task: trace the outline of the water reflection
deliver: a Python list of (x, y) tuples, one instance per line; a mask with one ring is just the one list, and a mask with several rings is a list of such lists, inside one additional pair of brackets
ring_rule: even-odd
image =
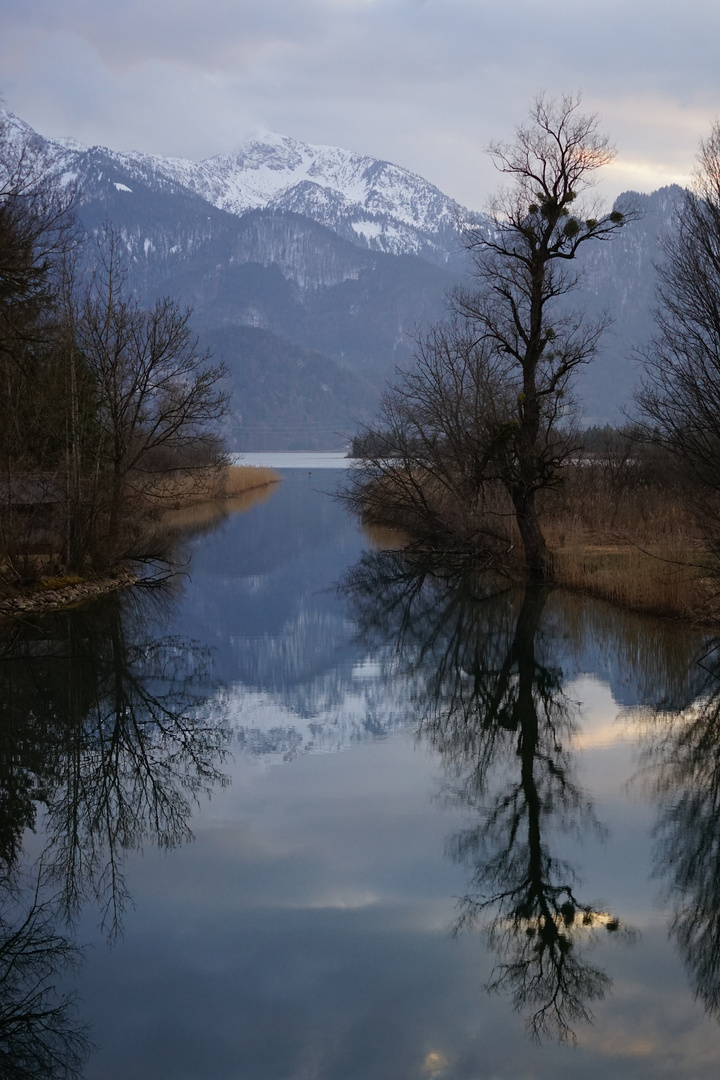
[(572, 743), (577, 727), (576, 709), (564, 694), (562, 669), (551, 661), (554, 643), (542, 629), (548, 588), (528, 585), (522, 590), (396, 552), (366, 555), (350, 575), (347, 586), (363, 636), (395, 641), (400, 670), (414, 678), (413, 697), (420, 731), (442, 755), (448, 777), (447, 798), (472, 812), (474, 821), (450, 842), (451, 855), (469, 869), (469, 887), (460, 904), (455, 933), (480, 925), (498, 959), (488, 988), (508, 993), (535, 1038), (574, 1039), (574, 1025), (592, 1020), (591, 1004), (602, 999), (611, 985), (608, 975), (587, 958), (587, 946), (598, 933), (624, 931), (618, 918), (579, 896), (574, 868), (557, 854), (561, 834), (599, 828), (590, 800), (573, 774)]
[[(0, 644), (0, 1014), (12, 1017), (33, 987), (62, 986), (67, 963), (81, 960), (70, 931), (81, 904), (93, 918), (98, 908), (111, 937), (121, 923), (129, 886), (138, 905), (122, 949), (95, 949), (79, 983), (95, 1039), (105, 1045), (87, 1066), (87, 1076), (652, 1076), (670, 1061), (683, 1076), (707, 1075), (707, 1060), (717, 1061), (717, 1032), (692, 1008), (681, 968), (656, 942), (643, 858), (649, 835), (645, 807), (626, 800), (639, 706), (662, 699), (651, 724), (648, 758), (663, 816), (658, 834), (658, 866), (665, 860), (678, 911), (676, 937), (690, 957), (700, 995), (717, 1001), (715, 678), (693, 664), (697, 640), (668, 622), (655, 622), (559, 592), (510, 590), (505, 583), (389, 551), (365, 558), (350, 577), (346, 602), (330, 587), (361, 547), (329, 499), (311, 501), (309, 483), (288, 484), (241, 522), (233, 519), (189, 545), (193, 579), (184, 581), (182, 601), (165, 611), (124, 601), (22, 624)], [(55, 1010), (55, 1076), (66, 1039), (67, 1076), (83, 1054), (82, 1030), (69, 998), (46, 996), (44, 1011)], [(13, 988), (2, 972), (3, 940), (18, 941), (21, 955), (35, 956), (29, 935), (14, 937), (18, 924), (41, 929), (39, 954), (47, 965)], [(222, 784), (227, 735), (233, 725), (234, 770), (240, 779), (218, 808), (193, 826), (194, 801)], [(449, 819), (436, 813), (436, 753), (416, 753), (400, 732), (416, 729), (440, 757)], [(541, 1056), (518, 1035), (511, 1001), (536, 1035), (570, 1040), (577, 1031), (580, 1048), (547, 1045)], [(134, 848), (173, 848), (197, 829), (199, 842), (171, 859), (130, 860)], [(648, 921), (642, 948), (626, 957), (624, 918)], [(498, 1000), (479, 999), (479, 967), (496, 965), (489, 980)], [(449, 896), (460, 894), (455, 914), (458, 947), (448, 942)], [(621, 823), (602, 852), (600, 818)], [(10, 948), (4, 952), (15, 972), (22, 965)], [(43, 1075), (37, 1058), (25, 1076)], [(584, 718), (572, 696), (586, 697)], [(597, 1033), (582, 1027), (596, 1013)], [(212, 643), (213, 670), (207, 648), (190, 639)]]
[(59, 927), (61, 920), (56, 901), (39, 866), (34, 875), (23, 875), (16, 872), (0, 881), (0, 1074), (6, 1080), (73, 1080), (80, 1075), (89, 1047), (86, 1030), (79, 1019), (73, 995), (56, 990), (57, 981), (64, 973), (77, 969), (83, 955)]
[[(4, 1078), (68, 1077), (78, 1075), (87, 1041), (75, 1019), (72, 998), (53, 991), (61, 972), (78, 964), (81, 954), (68, 935), (84, 901), (96, 903), (104, 932), (113, 940), (120, 933), (129, 895), (124, 869), (126, 855), (148, 843), (170, 849), (190, 839), (190, 815), (199, 797), (227, 781), (220, 769), (230, 735), (224, 721), (206, 705), (213, 690), (207, 649), (179, 637), (158, 636), (152, 621), (162, 597), (156, 592), (150, 596), (114, 598), (90, 608), (14, 622), (0, 641), (0, 699), (3, 703), (0, 736), (0, 1070)], [(33, 859), (22, 851), (26, 831), (42, 824), (42, 849)]]
[(666, 880), (668, 893), (675, 906), (670, 931), (683, 953), (694, 990), (708, 1012), (720, 1020), (720, 644), (715, 643), (702, 662), (694, 667), (695, 683), (692, 693), (682, 703), (662, 701), (650, 715), (650, 739), (645, 754), (645, 766), (650, 769), (655, 796), (660, 803), (656, 830), (656, 874)]
[(17, 625), (0, 664), (0, 694), (5, 704), (0, 753), (0, 779), (4, 796), (0, 810), (0, 848), (7, 866), (16, 861), (25, 828), (34, 825), (38, 807), (42, 807), (45, 839), (44, 866), (59, 888), (65, 917), (73, 919), (83, 901), (90, 898), (99, 905), (103, 927), (110, 936), (117, 934), (128, 896), (123, 867), (125, 854), (149, 842), (164, 848), (173, 848), (191, 838), (189, 820), (197, 797), (226, 782), (220, 766), (230, 736), (224, 720), (205, 707), (212, 690), (207, 649), (183, 638), (157, 637), (148, 620), (159, 599), (156, 592), (150, 597), (117, 597), (83, 611), (66, 612)]

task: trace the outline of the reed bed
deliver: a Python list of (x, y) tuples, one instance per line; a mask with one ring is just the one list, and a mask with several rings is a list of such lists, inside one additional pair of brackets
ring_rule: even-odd
[(554, 548), (554, 580), (559, 584), (591, 593), (626, 607), (698, 622), (715, 621), (720, 615), (720, 610), (714, 603), (714, 588), (706, 573), (687, 561), (689, 549), (682, 545), (656, 545), (651, 552), (629, 545), (603, 545), (578, 542), (562, 548)]
[(588, 469), (570, 469), (562, 495), (548, 501), (542, 524), (553, 556), (553, 574), (558, 584), (591, 593), (626, 607), (705, 624), (720, 621), (718, 561), (693, 514), (692, 508), (677, 490), (635, 485), (624, 490), (611, 490)]
[(159, 523), (161, 529), (166, 529), (173, 533), (180, 532), (200, 532), (213, 527), (234, 513), (247, 511), (252, 507), (266, 502), (275, 491), (274, 481), (246, 489), (237, 494), (228, 495), (223, 498), (206, 499), (201, 502), (193, 502), (175, 509), (169, 509), (164, 512)]
[[(603, 598), (628, 608), (705, 625), (720, 624), (720, 562), (717, 545), (700, 524), (681, 485), (665, 475), (654, 477), (629, 469), (623, 473), (610, 462), (582, 462), (566, 465), (559, 490), (544, 493), (541, 502), (541, 523), (552, 557), (552, 577), (557, 584)], [(415, 542), (438, 552), (444, 543), (438, 539), (438, 522), (446, 528), (447, 550), (475, 552), (479, 560), (504, 567), (506, 572), (520, 576), (524, 573), (523, 548), (508, 495), (498, 486), (489, 489), (471, 516), (461, 502), (435, 490), (431, 483), (420, 486), (432, 533), (414, 527), (420, 519), (414, 500), (406, 497), (400, 473), (395, 490), (386, 477), (367, 488), (362, 509), (365, 526), (405, 528)]]
[[(273, 469), (235, 465), (174, 472), (150, 479), (146, 475), (131, 478), (128, 517), (125, 523), (129, 553), (116, 559), (119, 574), (124, 558), (165, 558), (165, 552), (183, 530), (200, 531), (211, 528), (232, 513), (243, 511), (268, 498), (281, 478)], [(83, 582), (94, 582), (97, 575), (88, 556), (80, 568), (70, 574), (67, 567), (64, 546), (66, 538), (63, 515), (64, 504), (47, 501), (36, 504), (28, 503), (15, 512), (0, 514), (0, 598), (13, 598), (38, 588), (47, 591), (79, 586)], [(106, 558), (101, 569), (104, 581), (108, 571), (114, 573), (112, 559)]]
[(265, 487), (280, 482), (281, 478), (277, 472), (269, 467), (257, 466), (230, 465), (224, 470), (223, 487), (223, 498), (235, 497), (256, 489)]
[(280, 481), (280, 475), (271, 468), (251, 466), (231, 465), (223, 467), (183, 471), (164, 476), (147, 487), (143, 493), (145, 500), (151, 505), (164, 507), (168, 510), (177, 510), (196, 504), (236, 498), (250, 491), (267, 487)]

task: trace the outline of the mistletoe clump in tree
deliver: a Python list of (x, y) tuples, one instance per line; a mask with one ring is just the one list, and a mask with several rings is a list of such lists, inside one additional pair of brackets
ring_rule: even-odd
[(372, 490), (383, 508), (402, 503), (403, 512), (394, 518), (431, 543), (478, 550), (498, 542), (498, 515), (506, 514), (508, 497), (522, 541), (528, 571), (549, 578), (553, 566), (539, 520), (538, 493), (561, 484), (562, 466), (575, 448), (571, 383), (575, 370), (593, 359), (609, 317), (591, 320), (567, 299), (580, 282), (581, 270), (576, 258), (587, 241), (608, 241), (636, 214), (617, 210), (605, 213), (591, 194), (598, 171), (613, 160), (614, 150), (600, 131), (597, 116), (581, 114), (577, 96), (551, 100), (541, 96), (534, 101), (528, 121), (517, 129), (513, 141), (491, 145), (489, 154), (508, 181), (492, 203), (490, 220), (466, 227), (465, 240), (474, 264), (471, 284), (453, 295), (449, 316), (419, 341), (416, 368), (401, 375), (383, 398), (379, 428), (382, 433), (353, 498), (365, 499)]

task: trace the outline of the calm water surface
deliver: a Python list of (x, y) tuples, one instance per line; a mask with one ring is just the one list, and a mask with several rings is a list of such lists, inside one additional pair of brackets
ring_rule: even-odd
[(720, 1068), (720, 668), (712, 640), (553, 590), (511, 590), (376, 549), (328, 494), (341, 474), (303, 464), (253, 507), (213, 525), (199, 521), (181, 549), (186, 571), (167, 592), (142, 592), (5, 628), (0, 664), (3, 723), (0, 757), (0, 1076), (100, 1080), (513, 1080), (575, 1078), (709, 1077)]

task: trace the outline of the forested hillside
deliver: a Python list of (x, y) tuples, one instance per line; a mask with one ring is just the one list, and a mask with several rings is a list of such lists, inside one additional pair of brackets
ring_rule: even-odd
[[(462, 228), (470, 219), (487, 228), (483, 215), (472, 215), (412, 172), (333, 148), (307, 146), (275, 134), (255, 138), (233, 155), (196, 163), (44, 139), (10, 115), (6, 121), (16, 142), (28, 139), (49, 177), (65, 192), (74, 192), (77, 217), (91, 242), (110, 222), (122, 240), (130, 290), (142, 305), (168, 294), (193, 308), (192, 323), (222, 355), (236, 389), (227, 430), (233, 448), (329, 448), (346, 444), (360, 423), (370, 419), (382, 390), (397, 364), (406, 366), (413, 356), (417, 332), (444, 315), (447, 294), (467, 277), (470, 265), (462, 245)], [(670, 228), (680, 188), (667, 188), (649, 195), (625, 194), (617, 203), (641, 210), (616, 243), (599, 246), (581, 260), (584, 278), (576, 295), (591, 317), (607, 310), (613, 322), (592, 365), (579, 373), (577, 388), (587, 423), (616, 422), (638, 376), (633, 351), (651, 334), (658, 234)]]

